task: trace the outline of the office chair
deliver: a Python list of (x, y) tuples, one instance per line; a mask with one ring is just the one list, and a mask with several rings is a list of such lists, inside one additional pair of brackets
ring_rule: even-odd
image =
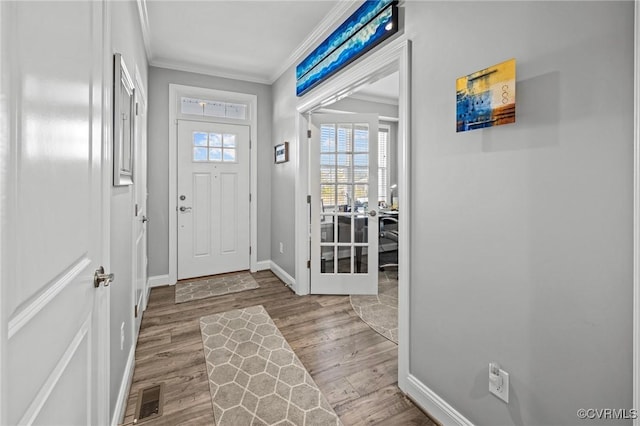
[[(379, 221), (380, 228), (379, 235), (379, 270), (383, 272), (385, 268), (392, 267), (398, 267), (398, 219), (390, 216), (381, 215)], [(390, 257), (387, 255), (396, 253)]]

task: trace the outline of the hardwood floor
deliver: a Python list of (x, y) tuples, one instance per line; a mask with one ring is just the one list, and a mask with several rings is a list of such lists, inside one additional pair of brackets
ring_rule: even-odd
[(179, 304), (174, 303), (174, 287), (161, 287), (152, 289), (148, 306), (143, 317), (135, 358), (136, 365), (123, 425), (132, 425), (138, 390), (161, 382), (165, 383), (165, 405), (162, 417), (141, 422), (150, 425), (191, 425), (214, 424), (213, 414), (199, 325), (199, 317), (226, 311), (262, 304), (345, 425), (436, 425), (405, 396), (397, 386), (397, 346), (368, 327), (354, 312), (347, 296), (297, 296), (282, 283), (270, 270), (253, 274), (261, 288)]

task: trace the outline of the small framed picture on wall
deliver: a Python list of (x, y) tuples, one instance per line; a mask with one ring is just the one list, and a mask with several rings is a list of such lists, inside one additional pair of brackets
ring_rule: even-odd
[(274, 147), (274, 160), (276, 164), (281, 163), (288, 162), (289, 160), (289, 142), (285, 142), (280, 144), (279, 144)]

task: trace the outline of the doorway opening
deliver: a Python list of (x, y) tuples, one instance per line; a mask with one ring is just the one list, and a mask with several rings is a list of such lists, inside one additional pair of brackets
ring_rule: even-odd
[[(410, 132), (410, 66), (411, 42), (404, 37), (400, 37), (371, 54), (338, 76), (304, 96), (299, 102), (297, 126), (300, 141), (307, 141), (307, 131), (310, 127), (310, 114), (328, 108), (366, 87), (395, 73), (398, 75), (397, 167), (398, 173), (396, 192), (397, 206), (402, 215), (398, 223), (398, 232), (401, 237), (398, 243), (398, 267), (401, 272), (398, 277), (398, 385), (403, 391), (408, 387), (409, 363), (409, 309), (410, 279), (408, 266), (410, 258), (410, 212), (408, 208), (410, 204)], [(312, 287), (310, 269), (307, 269), (307, 263), (310, 259), (311, 243), (309, 239), (309, 220), (311, 216), (311, 207), (307, 203), (310, 187), (310, 148), (308, 143), (300, 143), (297, 155), (296, 192), (296, 246), (302, 249), (296, 250), (296, 293), (301, 294), (309, 294)]]
[[(215, 241), (225, 241), (229, 243), (222, 248), (225, 254), (243, 250), (248, 258), (248, 268), (254, 273), (257, 269), (257, 204), (255, 200), (257, 191), (257, 150), (252, 148), (257, 144), (257, 95), (173, 84), (169, 84), (169, 196), (168, 210), (169, 228), (169, 284), (174, 285), (178, 279), (178, 228), (181, 224), (179, 217), (183, 219), (190, 214), (196, 219), (202, 219), (202, 215), (195, 218), (195, 206), (187, 203), (187, 194), (179, 194), (179, 122), (221, 127), (225, 129), (232, 127), (248, 129), (248, 139), (241, 144), (249, 143), (246, 159), (249, 165), (248, 193), (241, 194), (231, 190), (227, 190), (229, 197), (222, 199), (233, 199), (237, 196), (249, 201), (248, 216), (248, 236), (242, 237), (249, 240), (249, 247), (235, 247), (232, 236)], [(207, 163), (212, 163), (219, 169), (238, 163), (236, 161), (216, 161), (240, 153), (240, 141), (232, 138), (233, 131), (213, 131), (201, 132), (207, 135), (206, 143), (202, 145), (204, 139), (199, 138), (192, 132), (189, 147), (193, 164), (206, 163), (201, 156), (206, 154)], [(236, 181), (231, 172), (224, 170), (210, 176), (229, 185), (218, 185), (221, 190), (225, 188), (235, 188)], [(218, 226), (211, 228), (225, 230), (240, 228)], [(209, 211), (211, 218), (225, 219), (215, 216), (215, 211)], [(208, 185), (205, 179), (199, 179), (204, 186)], [(212, 242), (202, 240), (203, 247)], [(184, 195), (185, 199), (179, 199), (179, 195)], [(225, 145), (225, 135), (229, 135)], [(197, 264), (192, 267), (197, 271)], [(222, 135), (220, 139), (215, 136)]]

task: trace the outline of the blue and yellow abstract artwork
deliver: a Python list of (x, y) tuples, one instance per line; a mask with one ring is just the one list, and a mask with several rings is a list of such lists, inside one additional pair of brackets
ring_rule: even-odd
[(296, 67), (296, 96), (301, 96), (308, 91), (351, 63), (398, 31), (397, 0), (368, 0), (358, 9), (323, 42)]
[(515, 59), (511, 59), (485, 69), (457, 79), (456, 84), (456, 132), (462, 132), (477, 129), (496, 126), (515, 122), (515, 103), (516, 89), (515, 85), (516, 67)]

